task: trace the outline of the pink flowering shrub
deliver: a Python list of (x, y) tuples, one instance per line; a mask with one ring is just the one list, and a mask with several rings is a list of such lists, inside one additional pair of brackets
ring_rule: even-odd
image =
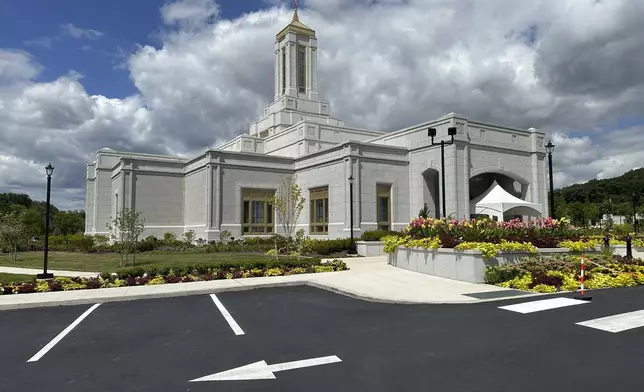
[(415, 218), (404, 231), (413, 238), (439, 237), (444, 248), (452, 248), (462, 242), (481, 242), (500, 243), (502, 239), (512, 242), (528, 242), (539, 248), (555, 248), (560, 241), (577, 241), (582, 238), (583, 230), (572, 226), (566, 218), (558, 220), (547, 218), (530, 221), (521, 221), (517, 219), (503, 222), (498, 222), (488, 219), (473, 219), (468, 221), (453, 219)]

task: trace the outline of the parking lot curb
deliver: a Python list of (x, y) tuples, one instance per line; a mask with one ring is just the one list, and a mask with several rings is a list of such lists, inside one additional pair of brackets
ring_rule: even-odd
[[(228, 292), (254, 290), (256, 289), (301, 286), (308, 286), (360, 300), (377, 303), (407, 305), (458, 305), (482, 303), (544, 295), (545, 294), (529, 293), (519, 296), (512, 296), (487, 299), (475, 299), (464, 301), (444, 301), (438, 300), (434, 301), (420, 300), (416, 301), (384, 298), (367, 295), (355, 292), (329, 284), (312, 280), (300, 280), (288, 282), (268, 282), (245, 284), (240, 280), (238, 285), (234, 286), (180, 291), (158, 292), (145, 293), (129, 295), (121, 294), (110, 296), (92, 296), (94, 290), (87, 290), (88, 297), (10, 304), (0, 304), (0, 311), (22, 309), (93, 304), (98, 303), (120, 302), (140, 300), (179, 297), (197, 295), (203, 295)], [(10, 296), (19, 298), (31, 294), (13, 294)], [(73, 291), (78, 294), (81, 291)]]

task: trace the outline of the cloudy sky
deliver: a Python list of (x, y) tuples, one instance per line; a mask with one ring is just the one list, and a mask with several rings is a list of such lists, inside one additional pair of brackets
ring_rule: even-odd
[[(644, 165), (644, 37), (641, 26), (644, 15), (644, 0), (301, 0), (300, 19), (317, 31), (319, 46), (319, 87), (322, 98), (331, 102), (332, 113), (350, 126), (391, 131), (455, 111), (478, 120), (527, 128), (537, 127), (551, 134), (556, 147), (555, 186), (617, 175)], [(102, 147), (132, 151), (195, 155), (243, 132), (273, 97), (273, 46), (276, 33), (291, 20), (293, 2), (276, 0), (119, 0), (101, 1), (69, 0), (0, 0), (0, 192), (24, 192), (37, 199), (44, 199), (44, 167), (50, 160), (55, 166), (52, 201), (61, 208), (84, 208), (84, 164)]]

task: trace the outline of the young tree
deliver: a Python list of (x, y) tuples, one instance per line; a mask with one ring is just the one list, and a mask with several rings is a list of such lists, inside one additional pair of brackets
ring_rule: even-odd
[(288, 244), (291, 241), (297, 222), (305, 204), (305, 199), (302, 195), (302, 192), (294, 176), (286, 176), (282, 178), (282, 183), (275, 195), (269, 201), (275, 210), (278, 223), (284, 228), (284, 234), (287, 239), (287, 254), (288, 252)]
[(9, 249), (10, 257), (10, 261), (16, 261), (19, 247), (27, 241), (28, 237), (27, 228), (23, 221), (24, 212), (9, 212), (0, 217), (0, 247), (5, 247)]
[(131, 265), (134, 265), (136, 254), (136, 246), (145, 226), (144, 220), (140, 216), (141, 212), (133, 211), (125, 207), (122, 212), (117, 212), (116, 218), (109, 218), (112, 220), (107, 225), (109, 231), (112, 239), (116, 242), (120, 251), (121, 261), (121, 267), (128, 265), (130, 253), (132, 257)]
[(196, 235), (195, 231), (193, 230), (189, 230), (188, 232), (184, 232), (183, 237), (184, 242), (189, 245), (190, 245), (194, 242)]

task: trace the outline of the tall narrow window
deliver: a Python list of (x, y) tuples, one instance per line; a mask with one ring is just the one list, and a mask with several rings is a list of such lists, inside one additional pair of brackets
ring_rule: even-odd
[(275, 193), (271, 190), (242, 190), (242, 197), (243, 201), (242, 210), (242, 220), (243, 234), (247, 235), (273, 233), (274, 228), (273, 217), (273, 207), (269, 200)]
[(377, 185), (377, 220), (378, 230), (390, 230), (391, 224), (390, 197), (390, 193), (391, 187), (388, 185)]
[(320, 235), (328, 233), (329, 209), (328, 198), (328, 187), (309, 190), (310, 208), (310, 234), (316, 234)]
[(298, 89), (299, 93), (306, 93), (306, 46), (298, 46), (297, 68), (298, 72)]
[(286, 86), (286, 52), (285, 48), (282, 48), (282, 75), (282, 86), (281, 91), (282, 89), (282, 94), (285, 94)]

